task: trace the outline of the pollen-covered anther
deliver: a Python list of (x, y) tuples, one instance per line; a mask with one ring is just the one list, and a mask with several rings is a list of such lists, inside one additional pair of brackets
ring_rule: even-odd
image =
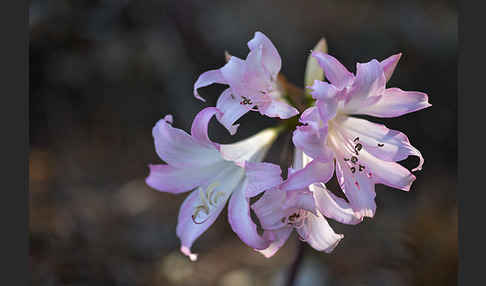
[(286, 217), (282, 218), (282, 222), (288, 224), (286, 225), (292, 226), (296, 228), (301, 228), (304, 224), (305, 220), (307, 217), (307, 211), (300, 209)]
[(356, 156), (352, 156), (351, 159), (351, 161), (354, 165), (358, 160), (358, 158)]
[(252, 103), (251, 99), (250, 99), (246, 97), (242, 96), (243, 99), (240, 103), (240, 104), (245, 105), (251, 105)]

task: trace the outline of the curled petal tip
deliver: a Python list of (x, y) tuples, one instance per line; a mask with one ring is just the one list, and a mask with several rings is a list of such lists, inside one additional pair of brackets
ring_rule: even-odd
[(198, 261), (197, 260), (198, 255), (191, 252), (189, 248), (185, 246), (181, 246), (180, 250), (184, 255), (188, 256), (190, 260), (194, 262), (194, 261)]
[(165, 121), (170, 124), (174, 123), (173, 122), (173, 116), (170, 114), (166, 115), (163, 119)]
[(206, 100), (199, 95), (196, 89), (194, 91), (194, 96), (198, 99), (204, 102), (206, 102)]

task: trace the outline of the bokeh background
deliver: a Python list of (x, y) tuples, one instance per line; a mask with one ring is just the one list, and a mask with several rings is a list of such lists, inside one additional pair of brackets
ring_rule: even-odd
[[(200, 254), (198, 263), (192, 263), (178, 252), (179, 244), (175, 231), (178, 209), (185, 196), (156, 192), (143, 184), (148, 172), (147, 164), (161, 162), (154, 151), (151, 130), (156, 121), (169, 113), (174, 114), (175, 126), (188, 131), (194, 115), (203, 107), (214, 104), (223, 87), (217, 86), (201, 90), (201, 94), (208, 99), (207, 105), (192, 97), (193, 83), (201, 72), (224, 65), (224, 50), (243, 58), (247, 55), (246, 42), (252, 38), (255, 31), (262, 31), (274, 42), (283, 60), (282, 73), (293, 83), (302, 87), (306, 60), (310, 50), (322, 36), (328, 40), (329, 52), (354, 72), (356, 63), (376, 58), (380, 60), (398, 52), (404, 54), (388, 86), (427, 92), (433, 106), (429, 109), (388, 120), (374, 119), (407, 134), (413, 145), (422, 150), (426, 163), (409, 193), (377, 185), (377, 217), (352, 227), (331, 222), (332, 226), (346, 236), (332, 254), (320, 253), (307, 248), (297, 285), (457, 285), (457, 217), (456, 196), (457, 168), (457, 9), (455, 1), (358, 1), (333, 0), (319, 1), (274, 1), (120, 0), (90, 1), (32, 0), (29, 9), (30, 37), (30, 251), (33, 285), (282, 285), (296, 252), (298, 240), (295, 236), (272, 259), (265, 259), (240, 242), (227, 223), (225, 213), (195, 244), (193, 249)], [(261, 117), (253, 112), (242, 118), (240, 132), (232, 138), (215, 121), (211, 125), (210, 135), (224, 144), (239, 140), (279, 121)], [(283, 135), (271, 149), (266, 160), (287, 167), (280, 159), (288, 138)], [(413, 158), (403, 162), (408, 168), (418, 162)]]

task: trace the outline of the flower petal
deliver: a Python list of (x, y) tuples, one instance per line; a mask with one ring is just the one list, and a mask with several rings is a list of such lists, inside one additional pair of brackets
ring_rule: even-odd
[(398, 131), (389, 129), (384, 125), (374, 123), (367, 120), (350, 117), (347, 118), (339, 122), (340, 130), (345, 137), (354, 139), (355, 138), (359, 138), (359, 142), (362, 143), (365, 149), (374, 156), (382, 160), (389, 161), (400, 161), (405, 159), (409, 156), (417, 156), (419, 159), (419, 165), (411, 171), (421, 170), (424, 160), (419, 150), (411, 145), (406, 135)]
[(265, 69), (263, 62), (263, 46), (261, 45), (250, 51), (245, 61), (245, 66), (244, 77), (242, 80), (245, 84), (247, 95), (250, 97), (259, 95), (259, 90), (265, 90), (271, 86), (272, 75)]
[(261, 198), (251, 205), (251, 207), (257, 216), (259, 221), (262, 228), (266, 230), (274, 230), (287, 226), (280, 220), (290, 214), (291, 211), (286, 209), (285, 204), (287, 197), (286, 192), (281, 190), (277, 188), (273, 188), (265, 192)]
[(210, 70), (203, 73), (199, 76), (194, 85), (194, 87), (193, 92), (195, 97), (203, 101), (205, 101), (205, 99), (200, 96), (197, 91), (197, 89), (213, 84), (213, 83), (228, 84), (228, 83), (223, 76), (223, 75), (220, 69), (216, 69), (218, 70)]
[(246, 189), (248, 185), (247, 180), (244, 180), (233, 193), (230, 199), (228, 210), (228, 216), (229, 222), (233, 230), (239, 237), (242, 241), (251, 247), (260, 250), (267, 248), (269, 246), (269, 242), (264, 239), (258, 234), (256, 225), (252, 220), (250, 214), (250, 208), (249, 199), (245, 195)]
[(259, 45), (263, 47), (262, 52), (262, 62), (267, 71), (274, 77), (278, 74), (281, 68), (281, 59), (279, 54), (276, 48), (273, 44), (268, 37), (266, 37), (262, 32), (256, 31), (253, 38), (248, 42), (248, 46), (250, 50), (258, 49)]
[(379, 159), (372, 155), (363, 148), (360, 152), (360, 161), (364, 162), (369, 170), (372, 170), (372, 177), (374, 182), (379, 183), (405, 191), (409, 191), (411, 186), (413, 182), (416, 178), (411, 172), (399, 164), (394, 162), (386, 161)]
[(380, 62), (380, 64), (382, 67), (387, 81), (390, 79), (393, 73), (398, 62), (401, 57), (402, 53), (398, 53), (398, 54), (393, 55)]
[(193, 121), (191, 129), (191, 136), (201, 144), (209, 148), (215, 148), (219, 150), (219, 144), (213, 142), (209, 139), (208, 134), (208, 125), (212, 117), (220, 112), (217, 108), (213, 107), (207, 107), (200, 111), (195, 117)]
[(359, 110), (359, 114), (365, 114), (377, 117), (382, 117), (386, 118), (391, 117), (396, 117), (423, 109), (432, 106), (428, 101), (428, 97), (425, 93), (413, 91), (404, 91), (398, 88), (389, 88), (384, 90), (380, 99), (376, 103), (364, 107)]
[(204, 183), (213, 178), (217, 175), (229, 165), (229, 163), (221, 161), (221, 162), (210, 166), (198, 168), (176, 168), (169, 165), (149, 165), (150, 173), (145, 181), (147, 185), (159, 191), (174, 193), (179, 193), (188, 191)]
[(258, 104), (259, 109), (258, 109), (260, 113), (269, 117), (277, 117), (283, 119), (288, 119), (300, 113), (297, 109), (280, 99), (271, 98), (266, 104)]
[(333, 156), (332, 151), (328, 147), (326, 143), (327, 131), (327, 125), (324, 125), (320, 119), (318, 109), (315, 107), (311, 107), (306, 109), (301, 116), (300, 121), (307, 125), (298, 126), (293, 133), (292, 141), (296, 147), (304, 151), (309, 156), (316, 160), (327, 161), (331, 160)]
[(250, 137), (238, 142), (230, 144), (221, 144), (220, 148), (222, 156), (225, 160), (229, 160), (240, 164), (246, 161), (254, 162), (258, 162), (262, 160), (268, 150), (277, 137), (278, 133), (276, 129), (272, 128), (268, 128)]
[(311, 87), (313, 91), (311, 93), (313, 98), (317, 100), (316, 105), (318, 107), (320, 118), (323, 122), (326, 122), (334, 117), (335, 117), (337, 111), (339, 96), (339, 90), (332, 85), (321, 81), (316, 80)]
[(245, 61), (235, 56), (231, 56), (230, 60), (220, 69), (222, 76), (227, 83), (232, 88), (233, 92), (238, 94), (239, 92), (244, 91), (244, 84), (243, 82), (245, 70)]
[(235, 134), (239, 125), (239, 124), (233, 125), (237, 120), (245, 114), (251, 110), (252, 106), (247, 106), (240, 103), (240, 97), (232, 94), (232, 89), (228, 88), (221, 94), (217, 102), (216, 106), (221, 112), (221, 114), (217, 114), (217, 118), (220, 123), (229, 131), (231, 135)]
[(246, 162), (245, 165), (246, 177), (248, 181), (248, 185), (246, 191), (245, 190), (247, 198), (253, 197), (259, 194), (264, 191), (277, 186), (282, 182), (281, 171), (280, 166), (274, 164), (268, 163), (262, 163)]
[(363, 173), (361, 172), (352, 173), (342, 161), (338, 160), (336, 163), (336, 176), (343, 192), (349, 201), (351, 207), (359, 218), (366, 217), (373, 217), (376, 211), (376, 206), (375, 199), (376, 195), (374, 187), (374, 182)]
[(325, 218), (319, 213), (316, 215), (309, 213), (307, 218), (304, 224), (301, 228), (296, 228), (297, 231), (302, 238), (310, 245), (315, 249), (319, 251), (323, 251), (327, 253), (332, 252), (339, 242), (344, 236), (341, 234), (336, 234), (330, 226)]
[(309, 187), (312, 192), (313, 193), (317, 209), (326, 217), (331, 218), (341, 223), (346, 224), (350, 224), (354, 225), (360, 223), (362, 220), (362, 218), (358, 217), (355, 213), (351, 207), (348, 202), (343, 199), (336, 196), (326, 188), (324, 184), (320, 183), (321, 184), (313, 184)]
[(222, 161), (222, 158), (217, 149), (213, 146), (209, 146), (206, 144), (202, 144), (184, 131), (180, 129), (172, 127), (169, 120), (168, 122), (166, 118), (158, 121), (152, 131), (156, 151), (160, 158), (173, 167), (182, 168), (207, 166)]
[(359, 114), (361, 109), (377, 102), (381, 97), (381, 95), (385, 89), (386, 79), (382, 68), (380, 64), (377, 60), (374, 59), (364, 64), (358, 63), (357, 66), (357, 72), (356, 77), (347, 95), (347, 102), (344, 104), (342, 112), (350, 114)]
[(265, 249), (261, 250), (256, 250), (259, 252), (267, 258), (269, 258), (273, 256), (285, 243), (288, 239), (293, 229), (292, 227), (283, 227), (283, 228), (275, 230), (268, 230), (264, 231), (263, 236), (265, 239), (271, 241), (270, 245)]
[(312, 54), (318, 61), (324, 72), (326, 78), (335, 86), (339, 89), (342, 89), (352, 83), (354, 77), (352, 73), (347, 70), (337, 59), (333, 57), (328, 54), (317, 51), (314, 51)]
[(281, 186), (281, 190), (294, 190), (307, 189), (310, 184), (320, 182), (325, 183), (330, 180), (334, 172), (334, 161), (332, 160), (325, 163), (315, 159), (302, 169), (294, 171), (288, 178)]
[(185, 200), (181, 206), (178, 218), (178, 222), (176, 232), (181, 241), (181, 251), (192, 259), (197, 257), (189, 251), (195, 240), (212, 225), (223, 209), (230, 195), (242, 180), (244, 174), (242, 169), (231, 164), (217, 175), (213, 177), (212, 184), (214, 186), (213, 190), (216, 194), (220, 192), (223, 196), (219, 196), (208, 215), (204, 221), (199, 223), (195, 223), (193, 217), (195, 210), (201, 203), (201, 197), (199, 192), (209, 187), (208, 184), (203, 185), (191, 193)]
[(195, 190), (186, 198), (180, 208), (177, 227), (176, 232), (181, 241), (181, 252), (187, 256), (194, 262), (197, 258), (197, 254), (192, 253), (190, 249), (195, 240), (211, 226), (224, 208), (226, 201), (218, 206), (218, 208), (213, 211), (206, 221), (202, 223), (198, 224), (194, 223), (192, 217), (194, 210), (194, 208), (198, 202), (199, 198), (198, 190)]

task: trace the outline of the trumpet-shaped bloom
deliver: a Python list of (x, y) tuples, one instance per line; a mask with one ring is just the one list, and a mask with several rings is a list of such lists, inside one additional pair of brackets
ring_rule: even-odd
[(294, 168), (289, 169), (289, 177), (283, 184), (265, 191), (264, 195), (256, 202), (252, 206), (264, 230), (263, 237), (271, 242), (266, 249), (259, 250), (266, 258), (273, 256), (286, 241), (294, 228), (299, 235), (300, 239), (305, 241), (315, 249), (329, 253), (335, 248), (344, 235), (335, 233), (328, 223), (325, 216), (346, 224), (357, 224), (362, 220), (356, 215), (347, 202), (331, 193), (322, 183), (308, 185), (308, 169), (303, 168), (311, 159), (299, 150), (295, 150)]
[(299, 113), (296, 109), (285, 102), (277, 84), (277, 76), (281, 68), (281, 59), (277, 50), (271, 41), (261, 32), (256, 32), (253, 39), (248, 42), (250, 52), (245, 60), (232, 56), (226, 64), (220, 69), (207, 71), (200, 75), (194, 85), (194, 94), (197, 99), (205, 100), (197, 94), (197, 89), (216, 83), (228, 85), (230, 87), (223, 91), (218, 100), (216, 106), (223, 113), (216, 115), (219, 122), (227, 128), (232, 135), (236, 133), (238, 124), (233, 125), (239, 118), (251, 110), (259, 111), (263, 115), (271, 117), (278, 117), (284, 119), (292, 117)]
[[(353, 210), (361, 217), (373, 217), (376, 210), (374, 185), (379, 183), (403, 190), (408, 191), (416, 176), (396, 162), (405, 159), (410, 155), (417, 156), (421, 162), (412, 171), (421, 170), (424, 160), (420, 152), (411, 145), (406, 135), (378, 124), (351, 116), (359, 114), (380, 117), (395, 117), (431, 106), (425, 93), (412, 91), (404, 91), (398, 88), (385, 88), (386, 83), (393, 73), (401, 54), (394, 55), (380, 62), (375, 59), (363, 64), (358, 63), (355, 76), (332, 56), (321, 52), (314, 52), (313, 56), (317, 59), (330, 83), (316, 80), (311, 87), (313, 97), (316, 101), (316, 106), (311, 107), (302, 113), (300, 121), (304, 126), (298, 126), (293, 135), (294, 144), (315, 160), (327, 164), (327, 170), (319, 172), (306, 171), (312, 175), (308, 180), (325, 182), (324, 178), (330, 178), (335, 170), (338, 181)], [(312, 170), (317, 168), (312, 165), (308, 165)]]
[(245, 140), (232, 144), (221, 145), (211, 141), (208, 136), (208, 125), (211, 118), (220, 112), (216, 107), (208, 107), (198, 113), (193, 122), (190, 135), (182, 130), (172, 127), (172, 118), (169, 114), (163, 119), (157, 122), (153, 130), (156, 153), (168, 164), (150, 165), (150, 173), (145, 182), (154, 189), (175, 194), (193, 190), (183, 203), (180, 209), (176, 233), (181, 241), (181, 251), (192, 260), (196, 260), (197, 255), (192, 253), (190, 249), (195, 240), (212, 225), (229, 199), (228, 213), (229, 221), (233, 230), (248, 245), (256, 249), (265, 249), (269, 244), (257, 232), (256, 226), (251, 219), (250, 214), (249, 198), (258, 194), (265, 189), (270, 188), (281, 183), (281, 170), (279, 166), (273, 164), (260, 162), (268, 149), (276, 138), (278, 132), (273, 129), (267, 129)]

